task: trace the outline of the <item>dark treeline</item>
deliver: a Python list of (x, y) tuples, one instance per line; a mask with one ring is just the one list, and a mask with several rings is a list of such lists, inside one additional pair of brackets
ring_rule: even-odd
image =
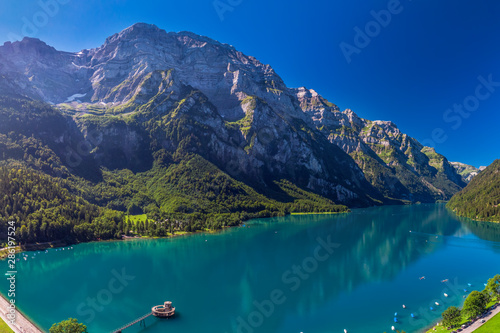
[(0, 214), (0, 224), (2, 237), (4, 241), (8, 229), (7, 222), (12, 221), (16, 222), (16, 239), (20, 244), (39, 242), (46, 242), (58, 240), (73, 241), (80, 241), (98, 239), (108, 239), (116, 237), (118, 223), (123, 220), (124, 214), (103, 209), (89, 203), (83, 199), (70, 193), (64, 180), (54, 178), (26, 169), (0, 167), (0, 206), (2, 210)]
[[(255, 193), (246, 193), (243, 185), (227, 183), (225, 177), (216, 176), (215, 181), (211, 176), (206, 179), (200, 176), (206, 185), (202, 185), (198, 182), (182, 182), (183, 176), (175, 173), (181, 183), (180, 185), (189, 196), (182, 195), (177, 186), (170, 189), (164, 185), (147, 189), (140, 187), (135, 190), (125, 184), (139, 184), (136, 173), (126, 172), (120, 186), (115, 186), (99, 184), (97, 189), (78, 179), (69, 180), (52, 177), (33, 170), (20, 167), (0, 167), (0, 234), (4, 243), (7, 239), (8, 221), (16, 221), (16, 239), (20, 244), (47, 242), (61, 240), (68, 242), (82, 242), (96, 240), (117, 239), (124, 235), (142, 235), (156, 237), (163, 237), (178, 231), (191, 232), (207, 229), (216, 230), (224, 227), (237, 225), (251, 218), (283, 216), (292, 212), (339, 212), (347, 210), (345, 206), (337, 205), (319, 196), (303, 193), (292, 184), (283, 180), (280, 185), (290, 195), (303, 197), (287, 203), (271, 200)], [(146, 213), (147, 221), (133, 222), (127, 215)], [(95, 199), (104, 207), (88, 201), (75, 193), (93, 194)], [(154, 171), (163, 176), (170, 173), (162, 169)], [(155, 199), (162, 200), (167, 204), (157, 205)], [(118, 184), (116, 178), (109, 178), (108, 182)], [(109, 208), (121, 207), (122, 211)], [(210, 187), (214, 193), (209, 192)]]

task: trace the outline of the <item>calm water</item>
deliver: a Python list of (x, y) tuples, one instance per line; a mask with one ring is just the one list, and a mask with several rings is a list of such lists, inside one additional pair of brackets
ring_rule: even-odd
[[(480, 224), (458, 219), (448, 212), (442, 204), (432, 205), (397, 206), (354, 210), (351, 214), (302, 216), (258, 220), (219, 234), (201, 234), (173, 239), (81, 244), (69, 250), (30, 254), (29, 259), (18, 262), (17, 301), (21, 310), (47, 331), (51, 324), (73, 316), (86, 324), (91, 332), (109, 332), (148, 312), (150, 307), (171, 299), (177, 308), (178, 316), (175, 320), (146, 319), (146, 329), (138, 325), (124, 332), (245, 332), (297, 332), (312, 333), (335, 332), (389, 332), (392, 325), (407, 332), (418, 332), (438, 319), (445, 306), (458, 305), (463, 301), (464, 289), (482, 289), (485, 281), (500, 271), (500, 226), (492, 224)], [(399, 323), (394, 324), (393, 317), (397, 310)], [(5, 281), (2, 286), (2, 294), (7, 290)], [(6, 262), (0, 262), (1, 268), (6, 270)]]

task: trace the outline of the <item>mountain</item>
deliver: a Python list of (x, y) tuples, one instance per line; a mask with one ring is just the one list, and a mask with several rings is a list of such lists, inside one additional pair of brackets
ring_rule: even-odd
[(448, 199), (466, 184), (445, 157), (435, 152), (433, 148), (423, 146), (418, 141), (403, 133), (391, 121), (372, 121), (360, 118), (351, 110), (340, 111), (337, 106), (331, 104), (314, 91), (301, 88), (296, 90), (296, 94), (305, 113), (310, 115), (316, 128), (332, 143), (340, 147), (354, 159), (372, 185), (387, 197), (396, 198), (411, 201), (431, 202), (441, 199)]
[(153, 25), (138, 23), (110, 37), (98, 48), (73, 53), (58, 51), (39, 40), (30, 38), (0, 46), (0, 151), (3, 165), (20, 166), (59, 179), (67, 179), (73, 191), (92, 204), (134, 214), (202, 214), (191, 220), (206, 224), (207, 215), (251, 213), (245, 218), (297, 211), (345, 210), (341, 205), (356, 207), (388, 203), (427, 202), (448, 198), (466, 185), (446, 158), (403, 133), (391, 122), (364, 120), (350, 110), (342, 111), (314, 91), (305, 88), (289, 89), (271, 67), (238, 51), (234, 47), (188, 32), (166, 32)]
[[(455, 169), (456, 169), (458, 174), (462, 176), (463, 180), (468, 183), (470, 182), (472, 178), (476, 176), (481, 170), (473, 166), (458, 162), (450, 162)], [(486, 167), (482, 167), (484, 171), (484, 169)]]
[(500, 160), (496, 160), (472, 179), (468, 185), (462, 190), (453, 196), (447, 205), (451, 209), (459, 215), (476, 220), (500, 222)]

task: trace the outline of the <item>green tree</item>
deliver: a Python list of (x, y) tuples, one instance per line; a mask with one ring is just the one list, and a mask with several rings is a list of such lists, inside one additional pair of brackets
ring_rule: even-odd
[(500, 296), (500, 274), (498, 274), (493, 277), (494, 278), (489, 279), (485, 289), (490, 295), (497, 298), (497, 300)]
[(26, 243), (28, 240), (29, 234), (28, 236), (28, 231), (25, 225), (22, 225), (20, 229), (19, 235), (19, 239), (21, 243)]
[(462, 310), (463, 314), (468, 318), (466, 319), (471, 319), (477, 316), (482, 313), (485, 309), (488, 299), (487, 294), (482, 292), (476, 291), (472, 291), (467, 298), (464, 303), (464, 305)]
[(459, 325), (461, 321), (461, 313), (460, 309), (454, 306), (450, 306), (449, 308), (445, 310), (442, 314), (443, 320), (443, 324), (446, 328), (447, 327), (449, 326), (454, 327)]
[(49, 330), (50, 333), (87, 333), (87, 326), (81, 323), (78, 323), (77, 319), (71, 318), (69, 318), (69, 319), (61, 321), (61, 322), (53, 324), (51, 328)]
[(493, 297), (486, 289), (486, 288), (480, 293), (482, 293), (484, 298), (485, 307), (486, 309), (486, 305), (491, 301), (492, 301)]

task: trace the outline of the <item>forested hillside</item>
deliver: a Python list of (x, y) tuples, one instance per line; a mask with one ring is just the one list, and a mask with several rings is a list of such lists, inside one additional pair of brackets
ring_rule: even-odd
[(447, 206), (459, 215), (478, 220), (493, 221), (500, 222), (500, 160), (496, 160), (492, 164), (475, 176), (465, 188), (453, 196)]
[[(86, 118), (87, 133), (93, 128), (104, 136), (104, 141), (92, 153), (81, 150), (83, 146), (97, 143), (83, 136), (71, 117), (43, 103), (22, 98), (0, 97), (0, 130), (1, 200), (0, 222), (5, 226), (8, 221), (16, 221), (19, 241), (23, 243), (44, 242), (57, 240), (76, 241), (117, 238), (124, 234), (131, 233), (165, 237), (169, 232), (214, 229), (236, 225), (250, 218), (283, 215), (292, 212), (341, 212), (349, 210), (346, 206), (336, 204), (327, 198), (301, 189), (285, 179), (273, 181), (263, 194), (244, 183), (235, 179), (198, 154), (190, 152), (190, 145), (199, 141), (192, 135), (183, 132), (174, 152), (159, 148), (153, 154), (147, 146), (137, 148), (137, 154), (127, 159), (122, 143), (110, 135), (106, 137), (107, 132), (141, 130), (140, 123), (128, 119), (127, 124), (133, 129), (121, 128), (123, 121), (116, 117)], [(140, 229), (131, 223), (126, 215), (146, 214), (153, 223)], [(168, 135), (177, 136), (181, 135), (175, 131)]]
[[(14, 167), (0, 167), (0, 207), (4, 207), (0, 213), (0, 227), (7, 232), (7, 222), (16, 221), (17, 239), (21, 244), (62, 240), (68, 242), (75, 242), (119, 238), (124, 234), (138, 234), (152, 236), (165, 236), (176, 231), (193, 231), (207, 229), (217, 230), (224, 226), (232, 226), (254, 217), (266, 217), (282, 215), (292, 212), (340, 212), (348, 210), (345, 206), (337, 205), (321, 197), (307, 193), (286, 182), (276, 184), (286, 191), (291, 201), (287, 203), (271, 200), (257, 193), (241, 183), (232, 182), (225, 174), (215, 171), (213, 166), (193, 158), (187, 166), (182, 163), (171, 169), (156, 169), (148, 173), (136, 175), (129, 171), (113, 173), (109, 172), (105, 173), (105, 181), (94, 186), (81, 179), (64, 180), (52, 177), (33, 170)], [(152, 223), (141, 226), (133, 224), (128, 216), (145, 212)], [(78, 192), (96, 203), (93, 204), (74, 193)], [(196, 176), (199, 181), (195, 182), (189, 180)], [(1, 238), (7, 237), (5, 231)], [(175, 179), (168, 181), (165, 177)]]
[(117, 225), (123, 221), (123, 214), (100, 208), (69, 192), (66, 181), (50, 177), (31, 170), (24, 169), (0, 167), (0, 206), (2, 210), (0, 217), (0, 224), (5, 235), (7, 228), (7, 222), (14, 220), (17, 231), (17, 239), (21, 244), (36, 242), (46, 242), (58, 240), (62, 240), (71, 242), (114, 238), (117, 232)]

